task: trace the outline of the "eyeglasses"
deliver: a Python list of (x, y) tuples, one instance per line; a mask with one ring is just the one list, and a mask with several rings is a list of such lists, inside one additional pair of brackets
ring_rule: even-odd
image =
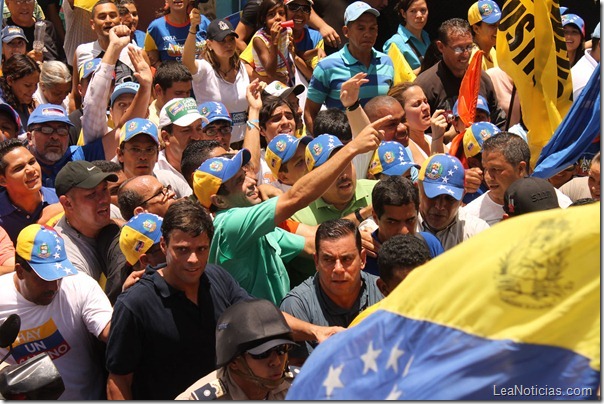
[(211, 137), (222, 136), (226, 136), (231, 134), (232, 130), (232, 126), (224, 126), (218, 128), (214, 127), (206, 128), (204, 129), (204, 133)]
[(33, 4), (34, 2), (34, 0), (15, 0), (15, 2), (17, 5), (28, 4)]
[(37, 131), (41, 132), (45, 135), (50, 135), (54, 133), (58, 134), (60, 136), (67, 136), (69, 133), (69, 129), (66, 127), (55, 128), (50, 126), (39, 126), (41, 127), (31, 128), (31, 131)]
[(151, 200), (159, 196), (159, 195), (163, 195), (162, 196), (161, 202), (165, 202), (172, 191), (172, 189), (171, 185), (167, 185), (167, 186), (161, 188), (152, 196), (140, 203), (140, 205), (144, 205), (148, 203)]
[(137, 156), (145, 155), (150, 156), (156, 154), (158, 150), (157, 147), (152, 147), (143, 149), (135, 147), (131, 147), (133, 148), (123, 148), (127, 151)]
[(285, 355), (290, 350), (291, 346), (291, 345), (284, 344), (275, 347), (264, 352), (259, 354), (252, 354), (248, 352), (248, 353), (253, 359), (258, 360), (262, 360), (267, 358), (271, 356), (272, 352), (276, 352), (279, 356)]
[(474, 45), (474, 44), (463, 47), (459, 46), (453, 47), (446, 45), (446, 46), (450, 47), (454, 52), (456, 54), (462, 54), (466, 52), (471, 53), (473, 49)]
[(303, 13), (310, 14), (311, 10), (311, 6), (309, 5), (304, 5), (295, 3), (291, 3), (287, 5), (288, 9), (293, 12), (302, 11)]

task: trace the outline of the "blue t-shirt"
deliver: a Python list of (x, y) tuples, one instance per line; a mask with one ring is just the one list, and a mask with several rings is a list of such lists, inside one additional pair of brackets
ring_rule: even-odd
[(41, 216), (44, 208), (51, 204), (59, 202), (59, 200), (54, 189), (43, 187), (39, 190), (42, 194), (43, 201), (37, 207), (34, 212), (30, 213), (22, 210), (13, 204), (8, 195), (7, 190), (0, 191), (0, 224), (5, 230), (14, 244), (16, 245), (17, 238), (21, 230), (27, 226), (36, 223)]
[(369, 82), (360, 87), (359, 94), (359, 100), (362, 107), (371, 99), (379, 95), (385, 95), (393, 84), (394, 76), (394, 69), (392, 61), (389, 56), (373, 49), (371, 62), (369, 68), (352, 56), (348, 49), (348, 43), (343, 49), (323, 59), (317, 64), (308, 87), (307, 98), (318, 104), (324, 104), (328, 108), (336, 108), (345, 110), (340, 100), (340, 89), (342, 84), (355, 75), (362, 72), (367, 74)]
[[(430, 233), (426, 232), (419, 232), (417, 236), (421, 235), (421, 238), (423, 238), (427, 245), (430, 252), (430, 257), (434, 258), (444, 252), (444, 249), (440, 241), (435, 236)], [(367, 256), (364, 271), (374, 275), (379, 276), (378, 258), (376, 256), (375, 258)], [(372, 236), (374, 240), (379, 241), (378, 236), (379, 229), (373, 232)]]
[[(182, 61), (182, 51), (189, 31), (190, 23), (180, 26), (175, 25), (169, 22), (165, 15), (152, 21), (148, 27), (144, 45), (145, 51), (159, 50), (159, 56), (162, 61), (167, 60), (173, 60)], [(205, 41), (207, 29), (210, 22), (208, 18), (201, 14), (201, 21), (196, 36), (197, 47), (199, 50)]]
[(144, 48), (144, 44), (146, 35), (146, 32), (140, 30), (136, 30), (134, 33), (134, 40), (138, 47)]

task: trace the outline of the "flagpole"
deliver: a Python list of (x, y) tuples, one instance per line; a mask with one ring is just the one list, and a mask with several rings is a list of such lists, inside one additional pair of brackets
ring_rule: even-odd
[[(2, 68), (2, 52), (3, 42), (4, 41), (0, 40), (0, 71)], [(0, 23), (0, 32), (4, 27), (4, 15)], [(0, 0), (0, 10), (4, 10), (4, 0)]]

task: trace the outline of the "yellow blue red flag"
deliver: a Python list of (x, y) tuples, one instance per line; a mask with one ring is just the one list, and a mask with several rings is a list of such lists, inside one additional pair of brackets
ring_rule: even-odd
[(80, 8), (84, 9), (88, 11), (91, 11), (93, 7), (96, 3), (99, 0), (74, 0), (74, 6)]
[(401, 399), (417, 400), (570, 399), (595, 399), (600, 381), (600, 235), (599, 223), (600, 202), (590, 205), (527, 214), (506, 220), (415, 269), (390, 295), (361, 314), (349, 329), (335, 335), (319, 345), (305, 363), (287, 395), (288, 400), (368, 400)]
[(514, 81), (520, 101), (524, 123), (528, 129), (528, 141), (531, 151), (531, 166), (534, 167), (542, 149), (549, 140), (572, 104), (572, 82), (570, 74), (570, 66), (566, 52), (566, 46), (562, 28), (558, 0), (507, 0), (502, 9), (502, 15), (497, 34), (496, 49), (499, 65)]

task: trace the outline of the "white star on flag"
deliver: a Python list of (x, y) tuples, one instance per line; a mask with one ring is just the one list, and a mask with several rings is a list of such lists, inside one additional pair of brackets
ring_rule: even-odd
[(55, 265), (56, 269), (61, 269), (63, 268), (61, 263), (56, 263)]
[(448, 183), (448, 178), (449, 177), (445, 176), (443, 177), (442, 178), (442, 182), (444, 183)]
[(403, 377), (405, 377), (408, 373), (414, 358), (414, 355), (412, 355), (404, 369), (403, 373)]
[(441, 185), (438, 186), (438, 189), (442, 190), (446, 190), (448, 188), (446, 187), (445, 186), (441, 184)]
[(326, 387), (326, 393), (327, 397), (330, 397), (332, 393), (335, 388), (340, 388), (345, 387), (340, 380), (340, 376), (343, 369), (344, 365), (342, 365), (336, 368), (330, 365), (328, 376), (324, 381), (322, 385)]
[(400, 155), (399, 160), (402, 164), (404, 162), (404, 158), (401, 156)]
[(390, 355), (386, 365), (386, 369), (393, 368), (394, 372), (398, 374), (398, 359), (404, 354), (404, 350), (399, 350), (397, 346), (394, 346), (390, 353)]
[(454, 192), (449, 188), (447, 188), (447, 192), (451, 195), (454, 195)]
[(455, 163), (454, 168), (457, 172), (458, 168), (457, 163), (456, 165)]
[(58, 251), (61, 251), (62, 249), (63, 248), (59, 245), (58, 245), (54, 248)]
[(69, 268), (64, 268), (66, 273), (71, 274), (72, 272), (73, 271)]
[(449, 170), (448, 173), (449, 176), (452, 176), (454, 174), (453, 170)]
[(397, 389), (397, 385), (395, 383), (392, 390), (385, 399), (386, 400), (398, 400), (402, 393), (402, 391), (400, 391)]
[(58, 252), (54, 254), (53, 253), (53, 258), (58, 259), (60, 258), (60, 254)]
[(373, 350), (373, 341), (370, 341), (366, 354), (361, 355), (361, 359), (364, 364), (363, 374), (367, 373), (369, 369), (373, 370), (374, 372), (378, 372), (376, 360), (382, 351), (383, 350)]

